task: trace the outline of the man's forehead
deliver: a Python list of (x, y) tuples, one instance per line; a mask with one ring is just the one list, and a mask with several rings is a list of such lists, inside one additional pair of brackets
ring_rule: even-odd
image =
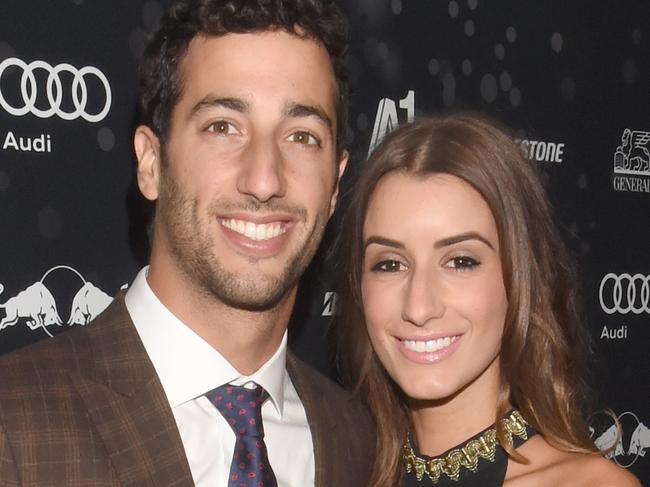
[[(286, 68), (288, 62), (299, 59), (304, 63), (294, 67), (294, 73), (308, 74), (315, 69), (328, 71), (334, 87), (336, 88), (336, 79), (331, 57), (323, 44), (311, 37), (307, 37), (281, 30), (266, 30), (247, 33), (229, 33), (221, 35), (212, 35), (200, 34), (191, 39), (185, 52), (180, 60), (178, 76), (181, 81), (190, 64), (195, 66), (196, 71), (207, 71), (217, 69), (223, 69), (226, 62), (230, 67), (237, 66), (247, 66), (256, 70), (268, 70), (281, 66)], [(263, 57), (272, 58), (277, 61), (277, 66), (270, 66), (264, 63)], [(266, 55), (255, 58), (255, 53), (263, 53)]]
[(295, 31), (291, 31), (281, 28), (270, 28), (244, 32), (229, 32), (221, 34), (199, 33), (192, 38), (188, 44), (188, 52), (193, 48), (205, 45), (219, 43), (228, 44), (229, 48), (240, 46), (245, 47), (257, 42), (267, 42), (273, 39), (284, 40), (286, 47), (299, 46), (313, 46), (323, 51), (327, 58), (331, 62), (327, 49), (323, 43), (318, 39), (299, 28)]
[[(250, 108), (255, 106), (257, 89), (275, 76), (279, 79), (286, 78), (281, 86), (304, 87), (295, 90), (289, 100), (285, 97), (282, 103), (284, 107), (291, 105), (319, 106), (325, 112), (335, 115), (338, 89), (330, 57), (323, 45), (309, 38), (278, 30), (247, 33), (232, 33), (216, 36), (202, 34), (193, 38), (184, 57), (179, 64), (178, 81), (180, 100), (189, 88), (193, 91), (200, 84), (199, 92), (195, 92), (191, 104), (200, 103), (202, 99), (217, 98), (230, 98), (243, 100)], [(278, 62), (274, 63), (257, 59), (251, 52), (257, 49), (265, 51)], [(296, 49), (297, 56), (285, 58), (281, 49)], [(323, 83), (322, 75), (323, 69), (329, 76), (330, 84)], [(250, 77), (258, 77), (263, 83), (255, 84), (250, 81)], [(238, 75), (249, 75), (239, 83)], [(326, 104), (322, 94), (328, 89)], [(234, 50), (243, 49), (244, 54), (237, 54)], [(318, 83), (308, 78), (318, 76)], [(271, 44), (280, 50), (268, 48)]]

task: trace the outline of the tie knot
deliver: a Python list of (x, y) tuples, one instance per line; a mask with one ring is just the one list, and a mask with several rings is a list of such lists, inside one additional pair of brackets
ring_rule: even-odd
[(261, 413), (261, 406), (268, 397), (268, 393), (259, 385), (253, 389), (249, 389), (242, 386), (233, 386), (228, 384), (219, 387), (207, 393), (206, 396), (223, 416), (231, 427), (237, 436), (245, 436), (263, 438), (264, 434)]

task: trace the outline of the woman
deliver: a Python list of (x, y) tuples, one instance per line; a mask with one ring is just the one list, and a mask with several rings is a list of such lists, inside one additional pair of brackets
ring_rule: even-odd
[(345, 278), (341, 290), (338, 356), (344, 375), (368, 403), (378, 425), (376, 466), (370, 486), (398, 486), (458, 485), (462, 486), (531, 485), (638, 486), (634, 477), (599, 456), (588, 435), (583, 413), (589, 395), (583, 381), (585, 341), (579, 322), (572, 263), (553, 225), (548, 204), (534, 170), (505, 132), (483, 117), (463, 114), (417, 121), (390, 133), (363, 167), (346, 221), (344, 246)]

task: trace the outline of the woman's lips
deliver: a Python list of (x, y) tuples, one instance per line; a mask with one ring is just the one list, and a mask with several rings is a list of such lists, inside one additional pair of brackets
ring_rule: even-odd
[(431, 364), (443, 360), (455, 352), (458, 348), (461, 342), (462, 334), (450, 334), (445, 336), (439, 336), (436, 338), (396, 338), (398, 348), (403, 356), (408, 360), (416, 363), (425, 364)]

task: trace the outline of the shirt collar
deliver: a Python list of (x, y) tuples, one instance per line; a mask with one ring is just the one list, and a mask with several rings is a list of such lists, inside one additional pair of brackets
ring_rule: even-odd
[(284, 335), (280, 345), (274, 354), (263, 366), (250, 376), (245, 376), (240, 373), (215, 349), (175, 316), (156, 296), (147, 281), (148, 266), (139, 272), (125, 297), (125, 302), (131, 318), (157, 373), (171, 407), (173, 408), (203, 395), (213, 389), (227, 383), (241, 385), (251, 382), (257, 383), (267, 391), (278, 414), (282, 417), (284, 406), (284, 388), (286, 375), (287, 331)]

